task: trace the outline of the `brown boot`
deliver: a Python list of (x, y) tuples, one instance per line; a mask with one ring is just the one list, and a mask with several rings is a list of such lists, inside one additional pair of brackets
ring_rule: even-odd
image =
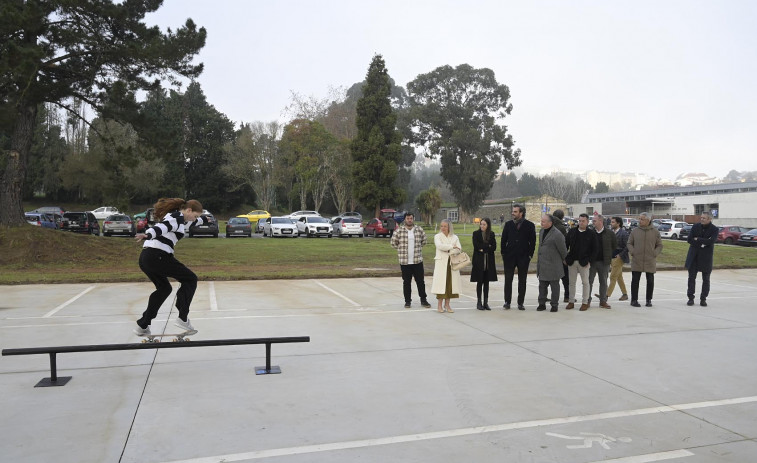
[(579, 310), (581, 311), (585, 311), (589, 308), (589, 304), (587, 302), (586, 304), (582, 304)]
[(568, 303), (565, 309), (566, 310), (570, 310), (574, 308), (574, 303), (570, 302), (572, 303)]

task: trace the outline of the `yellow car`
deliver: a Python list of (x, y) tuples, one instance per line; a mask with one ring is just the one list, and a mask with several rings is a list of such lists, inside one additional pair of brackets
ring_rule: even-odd
[(246, 214), (239, 215), (236, 217), (243, 217), (248, 219), (252, 223), (256, 223), (260, 219), (266, 219), (272, 216), (268, 211), (262, 210), (253, 210)]

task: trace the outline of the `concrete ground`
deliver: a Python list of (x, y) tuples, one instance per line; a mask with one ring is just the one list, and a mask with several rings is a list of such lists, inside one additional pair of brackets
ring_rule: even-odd
[[(713, 272), (709, 307), (685, 306), (686, 273), (677, 271), (657, 273), (654, 308), (634, 308), (612, 296), (612, 311), (594, 307), (586, 311), (536, 312), (536, 277), (530, 274), (525, 311), (503, 310), (502, 279), (491, 286), (491, 312), (475, 311), (475, 286), (464, 280), (464, 295), (453, 303), (455, 314), (421, 308), (416, 297), (412, 309), (404, 309), (400, 278), (268, 281), (200, 282), (190, 315), (199, 340), (284, 336), (311, 336), (311, 343), (273, 345), (273, 364), (282, 367), (281, 375), (255, 376), (254, 367), (265, 364), (265, 348), (259, 345), (59, 354), (58, 375), (74, 377), (64, 387), (34, 388), (35, 383), (50, 374), (47, 355), (1, 357), (0, 371), (0, 460), (11, 462), (381, 462), (645, 462), (676, 460), (684, 463), (757, 461), (757, 281), (755, 270), (722, 270)], [(131, 331), (153, 287), (148, 283), (0, 286), (0, 348), (139, 342)], [(172, 295), (153, 324), (154, 333), (173, 321)]]

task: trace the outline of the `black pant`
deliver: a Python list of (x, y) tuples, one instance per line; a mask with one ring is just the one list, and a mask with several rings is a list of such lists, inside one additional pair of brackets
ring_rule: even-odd
[(403, 282), (403, 291), (406, 305), (411, 303), (411, 283), (413, 278), (415, 278), (418, 292), (421, 302), (427, 301), (427, 295), (425, 290), (424, 271), (423, 262), (415, 264), (401, 265), (401, 269)]
[[(709, 294), (710, 288), (710, 279), (711, 271), (702, 271), (702, 286), (700, 296), (700, 300), (705, 300)], [(696, 290), (696, 282), (697, 270), (688, 269), (688, 287), (687, 294), (688, 298), (694, 298)]]
[(565, 298), (569, 298), (570, 293), (569, 288), (569, 278), (568, 267), (567, 265), (563, 265), (563, 269), (564, 273), (563, 277), (561, 279), (563, 285), (564, 291), (564, 296)]
[[(560, 292), (560, 280), (539, 280), (539, 292), (538, 301), (540, 305), (546, 305), (547, 301), (549, 301), (552, 308), (556, 308), (558, 307)], [(548, 298), (548, 290), (551, 290), (551, 296), (552, 297)]]
[(154, 248), (144, 248), (140, 255), (139, 262), (140, 269), (148, 276), (157, 289), (150, 295), (147, 308), (141, 317), (137, 322), (140, 327), (146, 328), (157, 315), (162, 304), (170, 296), (172, 289), (168, 276), (178, 280), (181, 284), (177, 292), (176, 303), (180, 319), (187, 321), (189, 310), (197, 285), (197, 276), (189, 269), (176, 259), (174, 255)]
[(504, 293), (505, 303), (510, 304), (512, 297), (512, 286), (515, 270), (517, 267), (518, 275), (518, 294), (517, 301), (518, 305), (523, 305), (525, 299), (526, 287), (526, 282), (529, 266), (529, 259), (523, 259), (513, 265), (506, 263), (504, 269), (505, 276)]
[[(477, 299), (480, 304), (482, 300), (482, 292), (483, 294), (483, 302), (488, 304), (489, 285), (489, 281), (487, 278), (486, 280), (477, 282), (476, 290), (477, 292)], [(486, 276), (483, 277), (486, 278)]]
[[(631, 294), (631, 301), (638, 301), (638, 297), (640, 280), (642, 272), (638, 271), (632, 271)], [(646, 276), (646, 300), (651, 301), (653, 296), (654, 286), (654, 273), (649, 272), (645, 272)]]

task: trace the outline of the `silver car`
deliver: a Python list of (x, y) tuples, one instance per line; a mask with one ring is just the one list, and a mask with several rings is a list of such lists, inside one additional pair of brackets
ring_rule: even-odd
[(104, 220), (102, 228), (102, 234), (105, 236), (110, 236), (116, 234), (135, 236), (136, 232), (136, 222), (132, 220), (132, 218), (127, 215), (121, 214), (114, 214), (109, 216)]
[(333, 234), (338, 237), (343, 237), (358, 236), (362, 237), (363, 233), (363, 226), (360, 218), (352, 216), (337, 216), (331, 220)]
[(297, 228), (290, 218), (278, 216), (280, 217), (272, 217), (265, 219), (265, 222), (263, 230), (263, 236), (278, 237), (298, 237)]

